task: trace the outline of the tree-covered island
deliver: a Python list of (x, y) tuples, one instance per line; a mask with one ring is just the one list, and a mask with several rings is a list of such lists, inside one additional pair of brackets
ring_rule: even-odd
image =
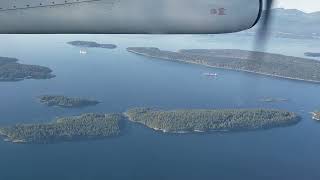
[(52, 70), (46, 67), (35, 65), (30, 65), (22, 64), (18, 63), (18, 59), (14, 58), (4, 57), (0, 57), (0, 81), (20, 81), (26, 79), (49, 79), (55, 77), (55, 75), (51, 74)]
[(123, 118), (122, 114), (97, 114), (91, 113), (89, 114), (84, 114), (80, 116), (69, 117), (58, 119), (55, 122), (43, 124), (20, 124), (9, 127), (4, 127), (0, 128), (0, 135), (8, 141), (15, 143), (34, 143), (39, 144), (48, 143), (52, 143), (64, 141), (82, 140), (91, 139), (96, 139), (117, 136), (120, 134), (121, 128), (121, 122)]
[(320, 112), (312, 112), (313, 118), (315, 120), (320, 121)]
[(109, 49), (113, 49), (117, 48), (117, 46), (113, 44), (100, 44), (96, 42), (90, 41), (73, 41), (66, 43), (69, 44), (73, 46), (84, 48), (100, 48)]
[(201, 109), (179, 110), (170, 111), (154, 110), (150, 108), (134, 108), (129, 110), (125, 114), (129, 120), (142, 124), (150, 128), (161, 131), (171, 133), (205, 132), (216, 131), (240, 131), (251, 130), (266, 129), (289, 126), (296, 124), (300, 121), (300, 117), (294, 113), (278, 110), (256, 109), (210, 110)]
[(56, 106), (66, 108), (78, 108), (83, 107), (96, 105), (100, 103), (99, 101), (86, 99), (80, 98), (76, 98), (63, 96), (53, 95), (46, 95), (38, 97), (40, 102), (40, 103), (44, 104), (48, 106)]
[(247, 72), (270, 76), (289, 79), (320, 83), (320, 61), (310, 59), (288, 56), (277, 54), (231, 49), (197, 49), (181, 50), (177, 52), (161, 50), (157, 48), (147, 47), (130, 47), (126, 49), (133, 53), (144, 56), (171, 61), (198, 64), (204, 65), (210, 67), (220, 68)]

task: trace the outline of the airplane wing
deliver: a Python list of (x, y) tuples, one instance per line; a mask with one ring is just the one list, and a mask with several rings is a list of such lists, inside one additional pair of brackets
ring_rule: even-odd
[(177, 34), (205, 34), (228, 33), (246, 30), (256, 24), (262, 12), (262, 0), (0, 0), (0, 34), (65, 34), (69, 33), (76, 34)]

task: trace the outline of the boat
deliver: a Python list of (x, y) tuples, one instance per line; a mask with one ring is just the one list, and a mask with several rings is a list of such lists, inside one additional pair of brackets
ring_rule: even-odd
[(87, 54), (87, 51), (85, 50), (80, 50), (80, 54)]
[(215, 77), (219, 75), (216, 73), (204, 73), (204, 75), (210, 77)]
[(311, 112), (312, 115), (314, 116), (311, 118), (317, 121), (320, 121), (319, 114), (320, 113), (315, 112)]

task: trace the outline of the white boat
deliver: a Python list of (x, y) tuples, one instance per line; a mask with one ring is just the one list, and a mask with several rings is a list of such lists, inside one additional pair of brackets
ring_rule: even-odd
[(87, 51), (85, 50), (80, 50), (80, 54), (87, 54)]
[(215, 77), (219, 75), (216, 73), (204, 73), (204, 75), (210, 77)]
[(310, 113), (314, 116), (311, 118), (317, 121), (320, 121), (320, 118), (319, 118), (317, 113), (313, 112)]

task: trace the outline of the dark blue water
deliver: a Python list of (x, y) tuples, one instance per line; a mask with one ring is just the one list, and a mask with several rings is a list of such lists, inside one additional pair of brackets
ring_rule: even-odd
[[(153, 60), (128, 53), (125, 48), (129, 46), (154, 46), (170, 50), (185, 48), (230, 48), (251, 49), (251, 39), (247, 37), (227, 36), (136, 36), (87, 35), (67, 36), (59, 35), (43, 36), (0, 36), (0, 56), (18, 57), (23, 63), (43, 65), (51, 68), (58, 77), (48, 80), (29, 80), (18, 82), (0, 82), (0, 126), (18, 123), (47, 122), (62, 116), (76, 115), (87, 112), (122, 112), (131, 107), (142, 106), (151, 106), (169, 109), (186, 108), (253, 108), (257, 107), (278, 108), (296, 112), (303, 117), (302, 122), (292, 127), (260, 131), (225, 134), (217, 133), (202, 135), (165, 135), (134, 124), (128, 124), (124, 135), (120, 137), (96, 141), (71, 142), (46, 145), (18, 145), (0, 141), (0, 180), (62, 180), (149, 179), (157, 180), (172, 179), (239, 179), (243, 180), (270, 179), (312, 180), (320, 178), (319, 164), (320, 160), (320, 124), (312, 120), (309, 112), (320, 108), (320, 85), (295, 81), (279, 79), (251, 74), (217, 69), (211, 69), (200, 66)], [(37, 103), (35, 97), (45, 94), (58, 94), (91, 98), (103, 101), (99, 106), (80, 109), (49, 108)], [(304, 51), (315, 51), (320, 43), (314, 40), (273, 39), (269, 44), (267, 51), (299, 56), (303, 56)], [(80, 49), (64, 44), (71, 40), (93, 40), (105, 43), (114, 43), (120, 46), (116, 50), (90, 49), (85, 56), (79, 54)], [(269, 104), (258, 102), (263, 97), (286, 98), (290, 101)], [(216, 72), (220, 76), (216, 79), (209, 79), (203, 76), (204, 72)]]

